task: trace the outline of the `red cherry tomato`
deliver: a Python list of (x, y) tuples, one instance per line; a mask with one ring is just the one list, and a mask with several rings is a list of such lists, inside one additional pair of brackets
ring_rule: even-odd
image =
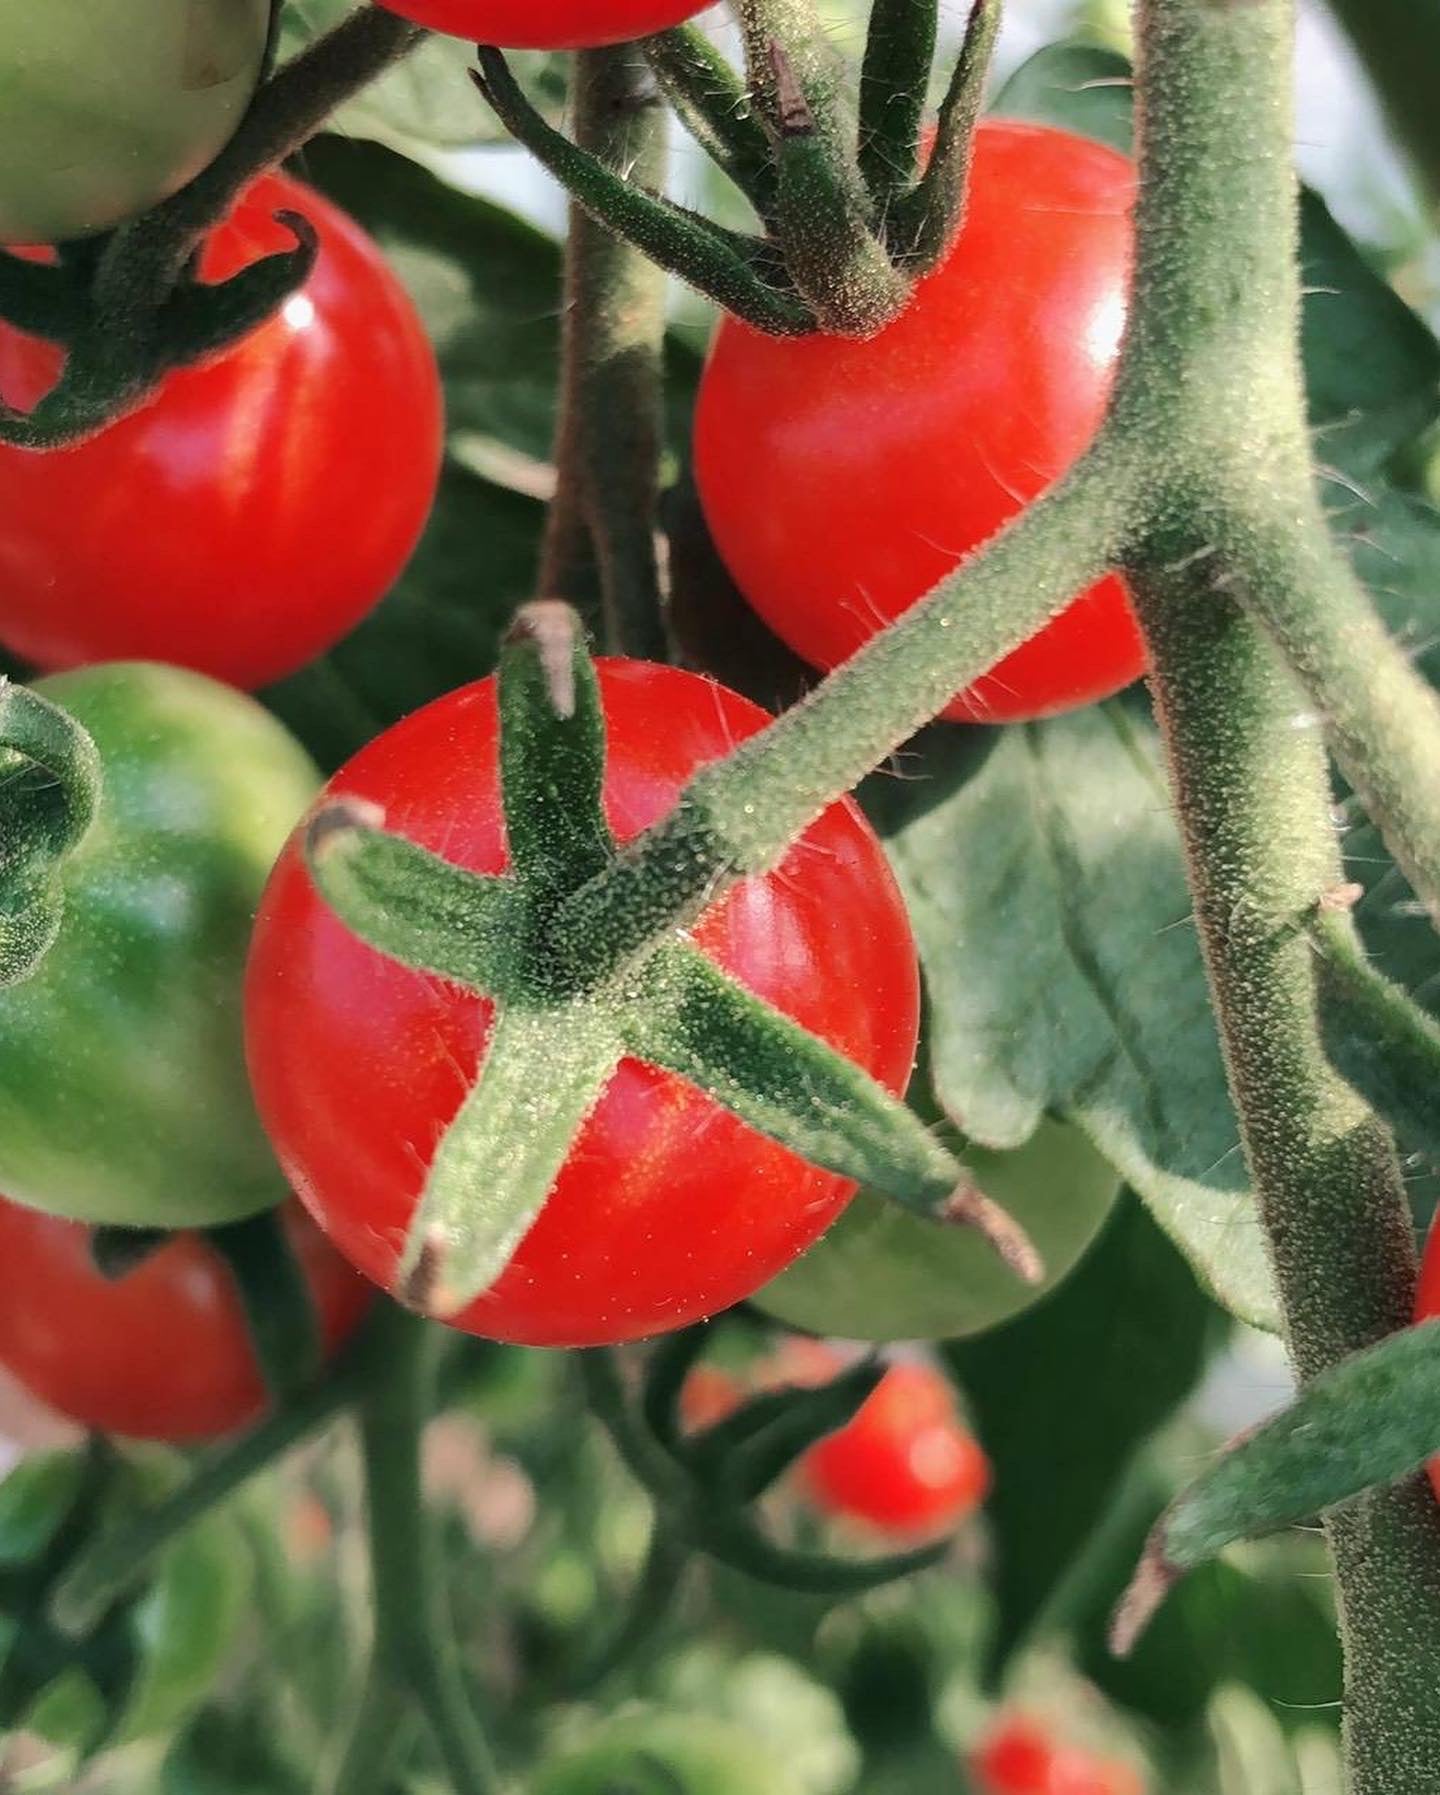
[(714, 0), (378, 0), (386, 8), (420, 24), (473, 42), (520, 49), (566, 50), (625, 42), (673, 27), (711, 5)]
[[(1428, 1238), (1423, 1257), (1417, 1294), (1415, 1319), (1418, 1323), (1440, 1317), (1440, 1212), (1437, 1213)], [(1440, 1455), (1429, 1464), (1429, 1477), (1440, 1502)]]
[(877, 1530), (896, 1535), (922, 1535), (949, 1529), (981, 1503), (989, 1486), (989, 1465), (984, 1453), (959, 1420), (950, 1386), (937, 1370), (925, 1365), (902, 1363), (893, 1365), (850, 1423), (811, 1448), (800, 1462), (802, 1483), (815, 1505), (832, 1514), (863, 1521)]
[(988, 1731), (970, 1757), (970, 1772), (980, 1795), (1046, 1795), (1055, 1758), (1055, 1749), (1049, 1729), (1023, 1715), (1005, 1716)]
[(969, 1767), (978, 1795), (1145, 1795), (1145, 1783), (1135, 1767), (1122, 1760), (1099, 1756), (1078, 1747), (1057, 1744), (1050, 1729), (1023, 1714), (1003, 1716), (972, 1753)]
[[(920, 284), (905, 314), (870, 341), (768, 337), (732, 318), (720, 324), (703, 377), (696, 419), (695, 471), (709, 527), (736, 583), (765, 621), (813, 666), (832, 669), (903, 612), (1070, 467), (1094, 437), (1110, 390), (1127, 304), (1135, 172), (1124, 156), (1098, 143), (1039, 125), (986, 120), (978, 130), (966, 221), (946, 264)], [(1144, 643), (1120, 580), (1099, 583), (946, 708), (952, 720), (998, 722), (1049, 715), (1111, 695), (1145, 670)]]
[(738, 1409), (746, 1395), (739, 1380), (727, 1372), (707, 1365), (699, 1365), (689, 1374), (682, 1389), (679, 1407), (682, 1424), (687, 1432), (701, 1431), (728, 1417)]
[[(467, 1332), (528, 1345), (593, 1345), (645, 1337), (717, 1312), (748, 1296), (824, 1231), (854, 1188), (762, 1138), (692, 1086), (640, 1063), (625, 1060), (584, 1128), (544, 1210), (501, 1279), (458, 1319)], [(294, 1186), (334, 1241), (368, 1275), (389, 1289), (430, 1158), (475, 1077), (493, 1015), (489, 1001), (384, 959), (350, 935), (317, 897), (294, 841), (281, 858), (261, 906), (248, 974), (247, 1019), (251, 1072), (263, 1121)], [(899, 1091), (914, 1060), (918, 1000), (915, 952), (902, 902), (877, 841), (848, 800), (830, 807), (773, 874), (740, 883), (692, 931), (700, 946), (741, 981)], [(385, 733), (352, 760), (327, 789), (379, 802), (395, 831), (474, 871), (497, 874), (507, 863), (499, 792), (496, 687), (489, 679), (438, 700)], [(617, 839), (626, 840), (669, 813), (692, 773), (768, 722), (759, 707), (696, 675), (641, 662), (599, 663), (610, 742), (604, 804)]]
[[(150, 404), (77, 446), (44, 453), (0, 445), (0, 643), (36, 666), (53, 671), (112, 659), (169, 661), (251, 689), (304, 666), (356, 625), (385, 595), (418, 541), (434, 497), (441, 447), (441, 401), (434, 356), (412, 303), (367, 234), (320, 195), (279, 173), (253, 183), (204, 251), (203, 272), (215, 281), (294, 241), (272, 215), (281, 208), (301, 212), (316, 226), (322, 245), (314, 273), (273, 318), (213, 361), (171, 374)], [(11, 405), (31, 406), (60, 372), (61, 351), (0, 323), (0, 392)]]
[[(85, 1225), (49, 1216), (0, 1199), (0, 1363), (50, 1406), (86, 1426), (135, 1438), (180, 1442), (215, 1438), (244, 1426), (263, 1413), (267, 1399), (230, 1272), (200, 1234), (180, 1233), (119, 1279), (109, 1281), (94, 1267)], [(334, 1251), (297, 1202), (284, 1210), (284, 1227), (311, 1289), (327, 1353), (333, 1353), (359, 1323), (374, 1293)]]

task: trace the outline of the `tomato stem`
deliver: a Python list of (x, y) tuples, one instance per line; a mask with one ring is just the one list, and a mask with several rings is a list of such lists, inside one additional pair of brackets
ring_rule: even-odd
[[(374, 1366), (360, 1404), (368, 1509), (375, 1618), (373, 1665), (367, 1684), (367, 1699), (383, 1686), (409, 1693), (420, 1708), (456, 1795), (495, 1795), (500, 1785), (490, 1751), (470, 1701), (445, 1595), (444, 1571), (434, 1525), (423, 1498), (420, 1473), (422, 1435), (433, 1401), (435, 1360), (443, 1335), (395, 1312), (390, 1318), (388, 1349), (383, 1362)], [(356, 1784), (343, 1778), (368, 1775), (367, 1762), (348, 1750), (333, 1795), (350, 1795)], [(367, 1713), (362, 1709), (358, 1728), (373, 1738)], [(385, 1704), (396, 1713), (393, 1693)]]
[[(567, 236), (560, 421), (555, 452), (558, 480), (541, 566), (541, 594), (581, 601), (568, 570), (578, 521), (588, 536), (599, 574), (607, 648), (640, 658), (665, 659), (667, 646), (655, 532), (658, 502), (666, 280), (660, 267), (573, 202)], [(576, 57), (572, 99), (576, 148), (612, 170), (658, 193), (665, 183), (668, 120), (649, 67), (637, 46), (587, 51)]]

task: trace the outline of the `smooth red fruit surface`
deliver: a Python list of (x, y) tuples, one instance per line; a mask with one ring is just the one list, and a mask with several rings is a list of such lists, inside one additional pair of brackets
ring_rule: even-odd
[[(118, 1280), (104, 1278), (92, 1263), (87, 1226), (41, 1214), (0, 1198), (0, 1363), (48, 1405), (86, 1426), (134, 1438), (179, 1442), (215, 1438), (243, 1427), (263, 1413), (268, 1400), (246, 1329), (241, 1303), (225, 1261), (196, 1233), (180, 1233)], [(284, 1209), (284, 1228), (310, 1287), (327, 1353), (333, 1353), (354, 1329), (373, 1300), (373, 1291), (334, 1250), (297, 1202)]]
[(670, 28), (704, 10), (714, 0), (378, 0), (386, 8), (420, 24), (473, 42), (522, 49), (567, 50), (625, 42)]
[[(695, 472), (708, 525), (736, 583), (762, 618), (812, 666), (833, 669), (911, 605), (1068, 469), (1093, 439), (1111, 387), (1127, 305), (1135, 176), (1129, 160), (1094, 141), (1040, 125), (988, 120), (978, 130), (965, 224), (946, 264), (920, 284), (905, 314), (869, 342), (826, 337), (771, 338), (730, 317), (719, 326), (702, 380), (695, 429)], [(1000, 722), (1049, 715), (1111, 695), (1144, 672), (1145, 648), (1122, 582), (1110, 577), (1093, 588), (947, 707), (952, 721)]]
[[(293, 247), (293, 237), (272, 215), (283, 208), (303, 213), (319, 231), (321, 250), (311, 278), (265, 324), (211, 362), (171, 374), (147, 406), (77, 446), (44, 453), (0, 445), (0, 643), (36, 666), (52, 671), (108, 660), (145, 659), (182, 665), (249, 689), (301, 668), (354, 627), (385, 595), (414, 549), (435, 496), (442, 440), (441, 396), (434, 356), (414, 306), (369, 236), (321, 195), (278, 173), (254, 182), (206, 248), (202, 272), (217, 282), (266, 254)], [(54, 383), (62, 353), (0, 322), (0, 395), (27, 409)]]
[[(1440, 1213), (1436, 1213), (1423, 1256), (1416, 1302), (1415, 1318), (1418, 1323), (1440, 1317)], [(1438, 1501), (1440, 1501), (1440, 1456), (1436, 1456), (1428, 1466), (1430, 1479)]]
[[(854, 1190), (849, 1182), (803, 1163), (677, 1077), (625, 1060), (579, 1136), (546, 1206), (499, 1281), (457, 1319), (464, 1330), (523, 1345), (593, 1345), (651, 1336), (723, 1310), (753, 1292), (823, 1232)], [(248, 975), (247, 1020), (251, 1073), (262, 1118), (293, 1186), (337, 1244), (369, 1276), (389, 1289), (431, 1157), (476, 1075), (493, 1015), (488, 1000), (380, 957), (349, 933), (317, 897), (295, 840), (281, 857), (260, 909)], [(830, 807), (772, 874), (736, 885), (692, 932), (699, 946), (746, 985), (901, 1092), (913, 1062), (919, 1016), (915, 951), (902, 902), (880, 847), (855, 807), (847, 800)], [(497, 873), (507, 864), (499, 789), (496, 682), (487, 679), (426, 706), (363, 749), (327, 788), (380, 804), (390, 829), (476, 872)], [(615, 836), (626, 840), (669, 813), (692, 774), (769, 721), (759, 708), (698, 675), (639, 662), (601, 661), (598, 668), (610, 742), (603, 800)]]
[(989, 1485), (989, 1466), (985, 1454), (960, 1421), (949, 1384), (938, 1371), (924, 1364), (898, 1363), (892, 1366), (863, 1406), (845, 1427), (814, 1445), (800, 1462), (802, 1482), (814, 1504), (832, 1514), (862, 1521), (879, 1531), (900, 1536), (922, 1535), (945, 1530), (973, 1511), (983, 1500)]

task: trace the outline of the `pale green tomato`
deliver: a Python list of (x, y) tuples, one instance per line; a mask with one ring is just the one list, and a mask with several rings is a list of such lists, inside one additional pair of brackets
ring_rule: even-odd
[(270, 0), (0, 0), (0, 242), (44, 244), (108, 229), (152, 207), (200, 172), (231, 137), (256, 87), (269, 30)]
[(253, 699), (197, 674), (168, 666), (119, 662), (47, 677), (35, 686), (89, 729), (102, 758), (103, 786), (96, 822), (63, 865), (64, 911), (57, 939), (34, 976), (0, 994), (0, 1192), (25, 1206), (80, 1221), (163, 1227), (201, 1226), (231, 1220), (272, 1206), (287, 1189), (256, 1116), (245, 1065), (240, 993), (254, 916), (271, 864), (320, 783), (316, 768), (283, 726)]
[(863, 1190), (816, 1245), (750, 1300), (755, 1306), (788, 1325), (825, 1336), (872, 1341), (957, 1338), (982, 1332), (1024, 1311), (1070, 1272), (1099, 1231), (1119, 1192), (1119, 1176), (1075, 1128), (1046, 1120), (1023, 1148), (1002, 1154), (971, 1148), (964, 1157), (980, 1188), (1004, 1207), (1028, 1232), (1047, 1267), (1043, 1284), (1025, 1285), (975, 1232), (929, 1222)]

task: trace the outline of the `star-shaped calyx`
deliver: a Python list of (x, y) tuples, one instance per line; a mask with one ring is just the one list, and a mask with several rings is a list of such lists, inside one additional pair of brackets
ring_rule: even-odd
[[(510, 866), (505, 876), (477, 875), (387, 831), (376, 807), (346, 797), (321, 805), (307, 829), (307, 859), (318, 889), (345, 924), (373, 948), (403, 963), (470, 987), (494, 1001), (495, 1019), (478, 1075), (434, 1154), (398, 1266), (396, 1295), (437, 1320), (455, 1317), (500, 1276), (544, 1205), (575, 1139), (624, 1057), (639, 1059), (692, 1083), (752, 1127), (813, 1164), (856, 1181), (930, 1218), (979, 1227), (1020, 1275), (1038, 1280), (1039, 1262), (1019, 1227), (975, 1191), (962, 1165), (910, 1110), (861, 1068), (733, 980), (693, 944), (685, 931), (741, 872), (716, 860), (716, 840), (687, 793), (658, 829), (621, 848), (611, 834), (601, 803), (607, 741), (598, 683), (577, 616), (563, 604), (540, 601), (521, 610), (502, 649), (499, 684), (501, 790)], [(643, 852), (663, 833), (667, 851), (658, 857)]]

